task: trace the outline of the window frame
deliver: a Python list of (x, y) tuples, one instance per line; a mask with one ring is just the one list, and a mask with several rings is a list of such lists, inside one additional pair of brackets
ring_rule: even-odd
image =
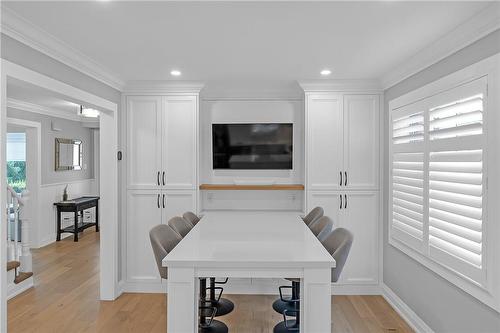
[[(500, 312), (500, 251), (500, 209), (493, 202), (500, 202), (500, 176), (495, 175), (495, 171), (488, 175), (488, 170), (500, 170), (500, 135), (494, 130), (500, 128), (500, 95), (493, 92), (500, 92), (500, 54), (493, 56), (430, 83), (390, 101), (389, 100), (388, 135), (388, 159), (389, 177), (386, 182), (388, 189), (387, 207), (388, 211), (388, 243), (448, 281), (497, 311)], [(483, 283), (477, 283), (466, 276), (436, 261), (429, 256), (428, 238), (428, 210), (424, 212), (422, 251), (415, 249), (392, 237), (392, 158), (393, 154), (392, 131), (393, 111), (403, 107), (422, 102), (426, 104), (425, 100), (481, 78), (486, 78), (486, 95), (483, 100), (483, 133), (485, 137), (483, 151), (485, 155), (483, 162), (484, 185), (486, 198), (483, 202), (483, 251), (485, 267)], [(424, 113), (424, 137), (428, 136), (428, 114)], [(427, 193), (424, 189), (424, 202), (428, 202)], [(424, 174), (424, 187), (428, 185), (428, 180)], [(427, 146), (423, 151), (426, 160), (425, 152), (429, 150)]]

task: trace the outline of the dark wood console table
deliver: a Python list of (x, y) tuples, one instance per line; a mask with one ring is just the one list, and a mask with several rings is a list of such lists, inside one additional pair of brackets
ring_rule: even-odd
[[(57, 236), (56, 241), (60, 241), (61, 237), (61, 233), (74, 233), (74, 241), (78, 243), (78, 233), (90, 227), (95, 226), (96, 228), (96, 232), (99, 232), (99, 228), (98, 221), (99, 217), (98, 204), (100, 197), (88, 196), (65, 201), (61, 201), (53, 204), (57, 207)], [(61, 229), (61, 212), (74, 212), (74, 226), (69, 226)], [(93, 207), (95, 207), (95, 222), (83, 222), (83, 211)], [(82, 222), (80, 225), (78, 222), (78, 212), (81, 212), (82, 218)]]

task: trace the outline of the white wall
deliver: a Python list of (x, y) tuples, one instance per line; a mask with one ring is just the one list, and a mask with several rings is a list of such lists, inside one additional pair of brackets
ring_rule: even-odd
[[(388, 230), (388, 214), (387, 210), (389, 157), (386, 148), (384, 159), (385, 163), (384, 172), (384, 242), (383, 279), (385, 284), (390, 288), (423, 320), (436, 332), (500, 332), (500, 314), (469, 295), (398, 250), (388, 244), (387, 234)], [(491, 34), (424, 70), (385, 91), (385, 106), (384, 123), (388, 124), (388, 102), (393, 99), (424, 85), (479, 61), (500, 52), (500, 29)], [(389, 136), (386, 132), (384, 139), (384, 146), (388, 148)]]
[[(304, 184), (304, 167), (303, 163), (304, 149), (304, 124), (303, 103), (302, 99), (249, 99), (203, 99), (200, 108), (200, 183), (217, 184), (232, 184), (239, 182), (258, 184)], [(213, 123), (293, 123), (293, 170), (213, 170), (212, 165), (212, 136), (211, 129)], [(259, 209), (302, 210), (303, 200), (303, 191), (201, 191), (201, 210), (214, 209)]]

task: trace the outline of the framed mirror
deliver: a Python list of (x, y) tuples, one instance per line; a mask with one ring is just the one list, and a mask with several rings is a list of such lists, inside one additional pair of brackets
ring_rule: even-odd
[(55, 138), (55, 171), (78, 170), (82, 170), (83, 157), (82, 144), (82, 140), (75, 139)]

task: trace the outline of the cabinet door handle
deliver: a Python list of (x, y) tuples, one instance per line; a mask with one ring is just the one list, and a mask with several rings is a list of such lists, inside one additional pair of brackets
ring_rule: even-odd
[(157, 207), (160, 208), (160, 194), (158, 194), (157, 197)]
[(163, 185), (165, 186), (166, 184), (166, 179), (165, 178), (166, 174), (164, 170), (162, 176)]
[(345, 199), (344, 208), (347, 209), (347, 194), (345, 194), (344, 197)]
[(157, 174), (157, 185), (160, 186), (160, 171), (158, 171)]
[(344, 185), (347, 186), (348, 178), (346, 170), (345, 172), (345, 181)]
[(342, 180), (342, 173), (340, 170), (339, 174), (340, 172), (340, 181), (339, 185), (342, 186), (343, 181)]
[(340, 209), (342, 209), (342, 195), (341, 194), (339, 195), (340, 199)]
[(166, 196), (167, 195), (163, 194), (162, 203), (163, 201), (163, 208), (165, 208), (165, 202)]

